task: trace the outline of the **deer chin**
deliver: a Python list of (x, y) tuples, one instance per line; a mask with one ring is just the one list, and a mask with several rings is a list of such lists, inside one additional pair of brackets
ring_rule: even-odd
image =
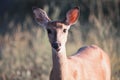
[(60, 47), (56, 49), (52, 47), (55, 52), (59, 53), (61, 50), (61, 48)]
[(61, 50), (59, 49), (55, 50), (58, 52)]
[(54, 49), (56, 50), (56, 52), (60, 52), (61, 48)]

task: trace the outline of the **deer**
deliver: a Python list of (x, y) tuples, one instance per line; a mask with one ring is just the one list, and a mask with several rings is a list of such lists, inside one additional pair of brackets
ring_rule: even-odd
[(67, 40), (68, 32), (72, 24), (73, 25), (78, 20), (80, 12), (80, 8), (79, 7), (75, 7), (69, 10), (66, 14), (65, 18), (62, 20), (58, 20), (54, 21), (49, 18), (46, 12), (42, 9), (37, 7), (34, 7), (32, 8), (35, 20), (39, 25), (46, 29), (48, 36), (49, 41), (51, 46), (52, 52), (52, 69), (50, 75), (49, 80), (110, 80), (111, 75), (111, 71), (110, 60), (108, 54), (103, 51), (103, 50), (96, 45), (92, 45), (81, 47), (76, 53), (72, 55), (67, 57), (66, 50), (66, 44)]

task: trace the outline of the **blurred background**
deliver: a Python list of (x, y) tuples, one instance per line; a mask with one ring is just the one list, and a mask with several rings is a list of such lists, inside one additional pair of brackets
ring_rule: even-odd
[(81, 47), (87, 45), (95, 44), (102, 48), (110, 56), (112, 69), (112, 80), (120, 80), (120, 0), (0, 0), (0, 80), (48, 80), (52, 64), (51, 54), (51, 49), (50, 45), (48, 41), (47, 35), (45, 30), (34, 21), (32, 10), (32, 6), (36, 6), (41, 8), (44, 9), (52, 20), (64, 19), (67, 11), (72, 8), (76, 6), (80, 6), (80, 15), (79, 19), (76, 24), (72, 26), (69, 32), (67, 46), (67, 55), (70, 55), (74, 53)]

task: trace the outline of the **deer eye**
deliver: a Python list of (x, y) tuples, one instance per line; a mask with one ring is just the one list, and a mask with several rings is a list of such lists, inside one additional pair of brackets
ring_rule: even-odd
[(63, 32), (66, 33), (67, 29), (63, 29)]
[(53, 32), (49, 29), (47, 29), (48, 34), (51, 34)]

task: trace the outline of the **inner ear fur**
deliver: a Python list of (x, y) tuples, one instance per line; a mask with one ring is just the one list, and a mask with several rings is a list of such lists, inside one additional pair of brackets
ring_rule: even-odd
[(74, 7), (74, 8), (68, 11), (66, 15), (66, 19), (65, 17), (66, 20), (65, 20), (67, 24), (71, 25), (75, 23), (77, 20), (79, 16), (79, 7)]
[(46, 23), (50, 21), (51, 21), (46, 12), (43, 10), (39, 8), (35, 8), (33, 9), (34, 17), (38, 24), (45, 26)]

